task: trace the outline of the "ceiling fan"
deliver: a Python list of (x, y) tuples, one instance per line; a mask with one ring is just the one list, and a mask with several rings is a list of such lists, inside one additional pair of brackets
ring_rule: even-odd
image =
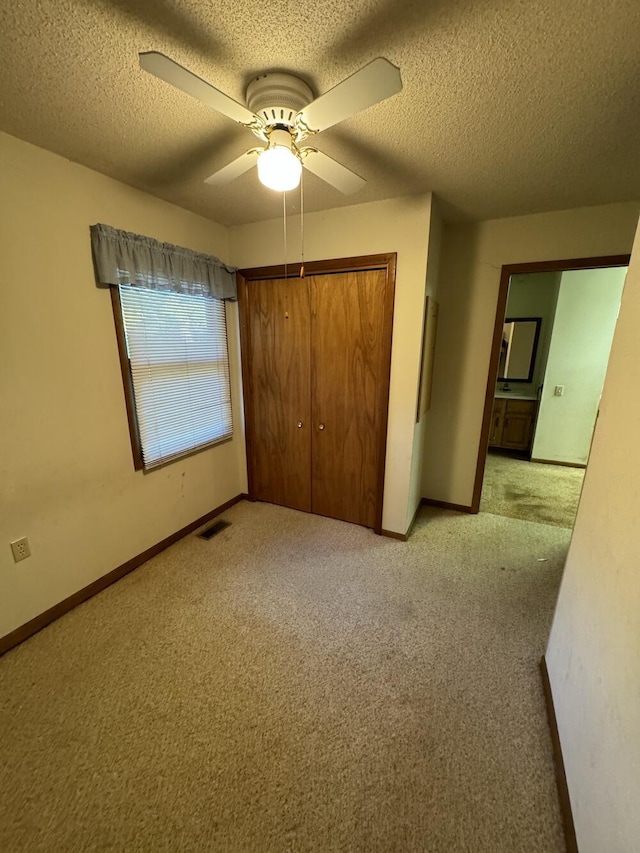
[(252, 131), (266, 145), (250, 149), (206, 179), (208, 185), (222, 185), (240, 176), (257, 164), (259, 180), (266, 186), (277, 191), (288, 191), (299, 185), (302, 166), (344, 194), (355, 192), (367, 182), (363, 178), (312, 146), (300, 144), (311, 137), (347, 118), (401, 91), (402, 83), (399, 69), (383, 58), (377, 58), (316, 99), (309, 85), (293, 74), (278, 72), (264, 73), (253, 79), (246, 89), (246, 107), (161, 53), (152, 51), (138, 54), (141, 68), (211, 107)]

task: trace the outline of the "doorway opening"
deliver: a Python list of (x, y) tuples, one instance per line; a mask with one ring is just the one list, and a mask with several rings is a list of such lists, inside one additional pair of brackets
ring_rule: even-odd
[(472, 509), (571, 529), (575, 518), (621, 299), (629, 256), (604, 257), (506, 265), (502, 269)]

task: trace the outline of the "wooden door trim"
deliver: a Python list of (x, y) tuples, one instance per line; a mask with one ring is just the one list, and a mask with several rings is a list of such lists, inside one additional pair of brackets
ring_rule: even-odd
[[(384, 334), (383, 342), (380, 405), (384, 409), (380, 434), (376, 505), (376, 521), (373, 529), (378, 534), (382, 534), (382, 527), (388, 418), (394, 303), (397, 253), (388, 253), (379, 255), (361, 256), (305, 262), (305, 274), (309, 276), (336, 273), (376, 270), (383, 270), (385, 275)], [(242, 269), (237, 272), (241, 359), (245, 422), (245, 435), (249, 500), (255, 500), (253, 463), (253, 390), (251, 384), (251, 343), (248, 325), (248, 282), (257, 280), (280, 279), (285, 277), (285, 267), (281, 264), (272, 266)], [(299, 279), (299, 266), (287, 265), (287, 278)]]
[[(388, 270), (391, 258), (395, 266), (396, 253), (391, 254), (385, 254), (313, 261), (304, 262), (305, 275), (311, 275), (373, 270), (377, 269)], [(285, 266), (282, 264), (270, 266), (238, 270), (237, 275), (242, 276), (246, 281), (257, 280), (278, 279), (285, 278)], [(295, 264), (287, 264), (286, 271), (286, 278), (299, 278), (299, 265)]]
[(241, 366), (243, 389), (243, 402), (245, 421), (245, 447), (247, 466), (248, 490), (248, 500), (256, 501), (254, 466), (253, 459), (254, 408), (251, 377), (252, 373), (251, 352), (251, 337), (249, 329), (248, 290), (248, 282), (255, 279), (243, 276), (242, 271), (238, 271), (236, 275), (238, 295)]
[(395, 292), (396, 266), (397, 254), (386, 255), (387, 262), (384, 268), (386, 272), (384, 316), (383, 350), (381, 356), (383, 374), (380, 397), (380, 403), (383, 415), (380, 433), (379, 454), (380, 463), (378, 473), (378, 492), (377, 499), (375, 533), (382, 535), (382, 527), (387, 441), (389, 406), (390, 374), (391, 368), (393, 319)]
[(507, 264), (502, 266), (494, 326), (492, 345), (486, 391), (482, 424), (471, 508), (472, 513), (479, 513), (483, 480), (490, 435), (492, 410), (498, 371), (501, 338), (506, 309), (510, 277), (515, 274), (550, 272), (563, 272), (584, 269), (600, 269), (624, 266), (628, 266), (631, 256), (627, 254), (535, 262)]

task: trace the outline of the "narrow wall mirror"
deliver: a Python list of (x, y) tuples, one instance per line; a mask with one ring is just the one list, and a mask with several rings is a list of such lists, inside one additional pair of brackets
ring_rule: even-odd
[(540, 316), (531, 318), (506, 318), (504, 322), (498, 373), (498, 381), (530, 383), (533, 378), (536, 354), (540, 332), (541, 320)]

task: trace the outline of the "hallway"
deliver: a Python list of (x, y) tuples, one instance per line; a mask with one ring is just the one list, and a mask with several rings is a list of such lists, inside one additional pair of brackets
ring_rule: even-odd
[(486, 462), (480, 512), (567, 528), (573, 527), (585, 473), (585, 469), (532, 462), (501, 451), (489, 451)]

